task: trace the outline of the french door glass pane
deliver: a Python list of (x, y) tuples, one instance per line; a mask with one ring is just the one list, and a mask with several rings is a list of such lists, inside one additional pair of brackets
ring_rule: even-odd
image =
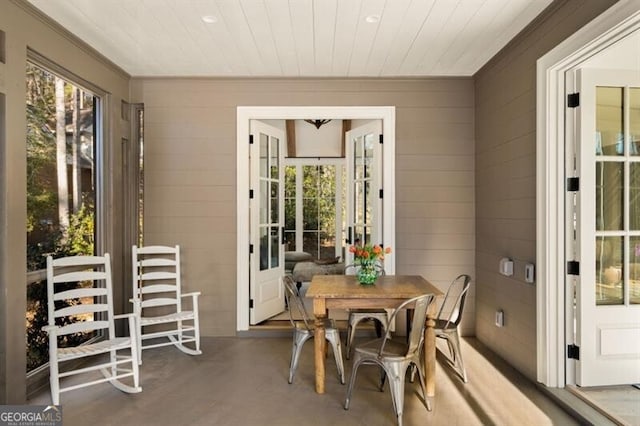
[(279, 182), (275, 181), (271, 181), (271, 202), (270, 206), (271, 214), (271, 224), (279, 224), (279, 186), (280, 188)]
[(284, 234), (285, 250), (288, 251), (295, 251), (296, 238), (296, 234), (295, 231), (291, 232), (287, 231), (286, 230)]
[(296, 202), (295, 198), (291, 199), (285, 199), (285, 231), (296, 231)]
[(279, 139), (275, 137), (270, 137), (270, 145), (269, 149), (270, 153), (270, 172), (271, 170), (270, 177), (273, 179), (279, 179)]
[(319, 233), (316, 231), (304, 231), (303, 234), (303, 251), (311, 254), (315, 258), (319, 258), (319, 249), (318, 251), (319, 243)]
[(366, 226), (354, 226), (354, 243), (357, 245), (362, 245), (371, 244), (371, 228)]
[(295, 241), (296, 242), (295, 234), (296, 226), (296, 166), (285, 166), (285, 186), (284, 190), (285, 194), (284, 205), (285, 215), (284, 219), (285, 225), (285, 234), (284, 238), (286, 246), (285, 247), (285, 251), (296, 251)]
[(303, 197), (308, 198), (313, 198), (315, 199), (318, 195), (318, 170), (316, 166), (303, 166)]
[(285, 192), (285, 198), (295, 198), (296, 192), (296, 166), (285, 166), (285, 186), (284, 190)]
[(624, 292), (623, 281), (624, 273), (623, 262), (624, 256), (623, 241), (623, 237), (614, 236), (616, 237), (596, 237), (596, 277), (597, 281), (596, 292), (596, 305), (616, 305), (623, 304), (624, 300)]
[[(286, 193), (292, 196), (285, 201), (285, 230), (290, 231), (297, 231), (302, 233), (302, 247), (295, 247), (295, 232), (292, 232), (290, 243), (288, 250), (301, 250), (310, 253), (316, 258), (323, 257), (325, 252), (331, 251), (331, 257), (335, 256), (336, 185), (336, 165), (302, 165), (300, 166), (288, 166), (285, 170), (289, 189), (285, 189)], [(297, 179), (301, 181), (302, 191), (301, 197), (302, 207), (302, 229), (296, 229), (296, 223), (297, 219), (295, 189)], [(319, 230), (331, 235), (331, 240), (324, 236), (318, 235)], [(301, 176), (296, 176), (297, 170), (301, 170)]]
[(363, 145), (363, 137), (359, 136), (353, 140), (354, 144), (354, 159), (353, 157), (354, 165), (354, 171), (355, 179), (358, 180), (365, 178), (365, 173), (363, 153), (364, 150)]
[(640, 230), (640, 163), (634, 162), (629, 163), (630, 170), (629, 177), (629, 224), (630, 230)]
[(630, 88), (630, 109), (629, 114), (630, 136), (630, 143), (629, 150), (630, 154), (636, 156), (640, 155), (640, 88)]
[(303, 198), (303, 229), (306, 231), (311, 230), (318, 231), (318, 202), (316, 198)]
[(369, 178), (371, 177), (373, 157), (374, 151), (373, 152), (374, 140), (374, 135), (370, 133), (370, 134), (365, 135), (364, 147), (364, 177)]
[(596, 87), (596, 155), (607, 155), (611, 156), (620, 155), (624, 155), (624, 144), (623, 97), (624, 89), (620, 87)]
[(273, 226), (269, 229), (271, 229), (271, 268), (277, 268), (279, 265), (279, 226)]
[(354, 201), (353, 199), (354, 217), (355, 223), (362, 223), (364, 220), (364, 186), (362, 182), (356, 181), (354, 184)]
[(259, 237), (260, 235), (259, 243), (260, 265), (260, 269), (261, 271), (269, 269), (269, 259), (268, 259), (270, 251), (269, 250), (269, 241), (268, 232), (269, 228), (261, 225), (259, 228)]
[(622, 230), (624, 224), (623, 220), (624, 216), (624, 163), (620, 162), (602, 162), (598, 161), (596, 165), (596, 230)]
[(260, 215), (259, 222), (261, 224), (267, 224), (269, 216), (268, 213), (269, 191), (269, 186), (267, 181), (262, 180), (260, 183), (260, 191), (259, 198), (260, 196), (259, 215)]
[(269, 160), (268, 151), (269, 148), (268, 143), (269, 136), (260, 132), (259, 139), (260, 139), (259, 144), (260, 142), (259, 150), (260, 154), (259, 165), (260, 163), (259, 172), (259, 176), (262, 178), (268, 178), (268, 158)]
[(630, 238), (630, 243), (629, 256), (630, 260), (629, 269), (629, 282), (630, 304), (640, 304), (640, 237), (635, 236)]
[(327, 259), (335, 257), (335, 247), (336, 243), (335, 234), (331, 232), (319, 232), (319, 250), (320, 254), (319, 258), (323, 259)]

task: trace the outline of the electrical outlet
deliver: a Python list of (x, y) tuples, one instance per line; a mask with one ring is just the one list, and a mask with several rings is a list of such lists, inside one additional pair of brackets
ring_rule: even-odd
[(504, 325), (504, 314), (503, 310), (497, 310), (495, 313), (495, 325), (498, 327), (503, 327)]

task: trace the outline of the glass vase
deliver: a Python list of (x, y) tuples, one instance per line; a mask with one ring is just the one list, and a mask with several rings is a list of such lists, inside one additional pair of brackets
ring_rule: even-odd
[(364, 263), (360, 265), (356, 275), (358, 282), (362, 285), (371, 285), (375, 284), (375, 282), (379, 275), (379, 270), (375, 263)]

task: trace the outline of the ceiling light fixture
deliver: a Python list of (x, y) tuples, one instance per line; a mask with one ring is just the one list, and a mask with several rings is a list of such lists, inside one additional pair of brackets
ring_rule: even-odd
[(212, 15), (206, 15), (201, 18), (204, 23), (211, 24), (216, 23), (218, 20), (216, 16)]
[(304, 121), (313, 125), (318, 129), (323, 125), (331, 121), (331, 119), (319, 119), (313, 120), (309, 119), (305, 119)]
[(365, 19), (366, 22), (369, 23), (378, 23), (380, 20), (380, 15), (375, 15), (375, 14), (373, 15), (368, 15)]

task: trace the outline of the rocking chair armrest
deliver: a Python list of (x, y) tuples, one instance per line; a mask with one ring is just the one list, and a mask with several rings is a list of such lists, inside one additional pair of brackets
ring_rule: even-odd
[(49, 334), (49, 335), (53, 335), (57, 334), (56, 332), (59, 327), (54, 325), (46, 325), (41, 328), (41, 330)]
[(128, 314), (121, 314), (115, 315), (113, 316), (114, 320), (117, 319), (126, 319), (131, 317), (135, 319), (135, 314), (131, 313), (126, 313)]
[(194, 292), (184, 293), (180, 296), (185, 297), (197, 297), (201, 295), (201, 293), (200, 291), (196, 291)]
[(129, 330), (130, 336), (133, 341), (137, 341), (137, 336), (138, 332), (137, 327), (138, 327), (136, 314), (132, 313), (126, 314), (119, 314), (113, 316), (114, 320), (117, 319), (127, 319), (129, 324)]

